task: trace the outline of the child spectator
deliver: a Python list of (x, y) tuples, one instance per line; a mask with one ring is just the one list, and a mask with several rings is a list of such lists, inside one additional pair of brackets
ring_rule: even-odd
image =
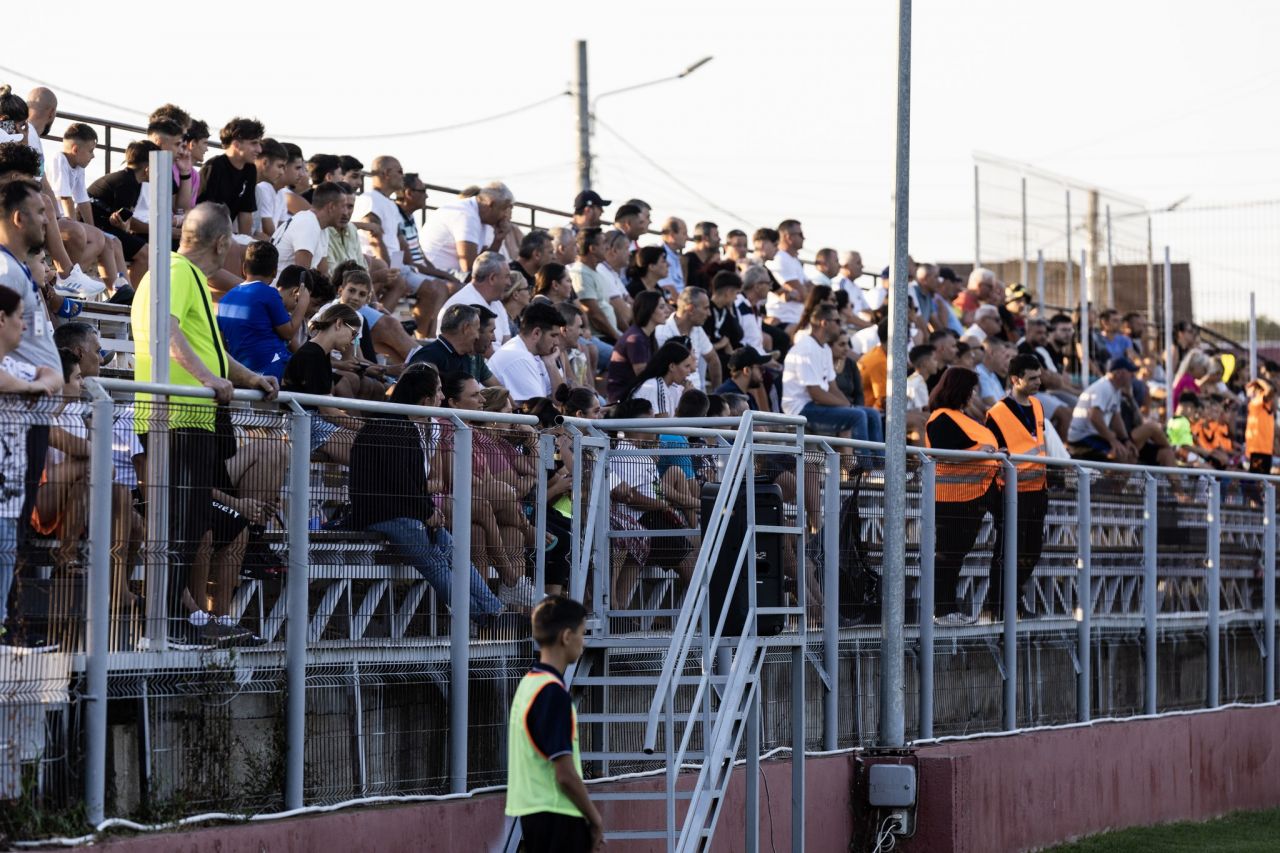
[[(312, 337), (293, 354), (285, 368), (281, 385), (283, 390), (320, 396), (332, 396), (334, 392), (334, 365), (330, 352), (349, 349), (360, 330), (360, 319), (354, 310), (339, 302), (325, 308), (310, 321), (309, 327)], [(313, 454), (318, 453), (343, 466), (348, 463), (353, 433), (347, 427), (347, 415), (333, 407), (323, 406), (313, 410), (311, 422), (311, 446)], [(343, 396), (355, 396), (349, 388)]]
[(1246, 451), (1248, 455), (1249, 472), (1270, 475), (1275, 451), (1275, 388), (1269, 380), (1262, 378), (1249, 381), (1246, 388), (1250, 396), (1246, 426)]
[(233, 118), (220, 131), (220, 142), (226, 152), (209, 160), (200, 171), (201, 187), (196, 202), (215, 201), (226, 205), (232, 217), (234, 231), (238, 233), (237, 241), (247, 244), (253, 232), (253, 215), (256, 210), (256, 186), (258, 182), (255, 161), (261, 153), (264, 128), (260, 122), (251, 119)]
[(655, 416), (674, 416), (681, 395), (687, 387), (689, 377), (696, 371), (696, 358), (687, 346), (675, 338), (663, 344), (624, 394), (621, 399), (643, 399), (649, 402)]
[(246, 281), (225, 294), (218, 305), (218, 323), (227, 347), (234, 358), (256, 372), (281, 378), (291, 354), (290, 345), (303, 327), (310, 303), (311, 273), (298, 265), (289, 266), (277, 277), (278, 252), (272, 244), (259, 240), (249, 246), (245, 253), (243, 271)]
[(285, 170), (288, 159), (288, 153), (282, 144), (273, 139), (262, 139), (261, 151), (255, 161), (258, 181), (255, 187), (255, 200), (256, 208), (253, 214), (253, 233), (257, 239), (270, 240), (276, 229), (275, 211), (277, 194), (285, 185)]

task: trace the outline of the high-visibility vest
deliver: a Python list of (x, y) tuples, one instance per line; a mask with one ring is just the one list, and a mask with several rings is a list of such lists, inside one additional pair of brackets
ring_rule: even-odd
[[(987, 419), (998, 427), (1006, 442), (1008, 451), (1012, 454), (1045, 457), (1047, 452), (1044, 436), (1044, 422), (1043, 411), (1040, 401), (1033, 397), (1030, 400), (1035, 426), (1035, 435), (1030, 433), (1023, 422), (1010, 408), (1006, 398), (995, 403), (988, 412)], [(1017, 462), (1017, 491), (1022, 492), (1038, 491), (1047, 487), (1045, 465), (1030, 462)]]
[[(527, 726), (526, 718), (538, 694), (544, 689), (564, 689), (560, 680), (552, 673), (534, 670), (526, 674), (519, 684), (512, 701), (508, 735), (508, 783), (505, 814), (516, 817), (543, 812), (549, 812), (574, 817), (583, 817), (582, 812), (575, 806), (556, 781), (554, 763), (539, 751), (532, 738)], [(582, 767), (579, 749), (576, 714), (573, 710), (573, 762), (581, 777)]]
[[(999, 473), (999, 460), (950, 460), (938, 459), (935, 481), (935, 498), (941, 502), (966, 502), (978, 499), (987, 491)], [(996, 447), (998, 443), (993, 433), (984, 425), (958, 410), (939, 408), (930, 413), (929, 423), (946, 413), (965, 433), (971, 441), (970, 447), (945, 449), (964, 450), (973, 449), (984, 444)], [(926, 428), (926, 448), (932, 446)]]
[(1271, 457), (1274, 447), (1275, 417), (1273, 408), (1268, 406), (1260, 395), (1251, 400), (1248, 407), (1248, 413), (1246, 425), (1246, 452), (1250, 454), (1263, 454)]

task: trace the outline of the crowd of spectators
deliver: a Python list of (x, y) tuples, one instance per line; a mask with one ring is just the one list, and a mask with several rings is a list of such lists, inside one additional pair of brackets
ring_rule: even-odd
[[(867, 275), (860, 252), (823, 247), (806, 263), (804, 225), (793, 218), (749, 233), (671, 216), (658, 220), (642, 198), (616, 203), (591, 190), (576, 195), (572, 217), (556, 228), (524, 230), (511, 222), (515, 195), (499, 181), (429, 201), (424, 179), (389, 154), (374, 158), (368, 170), (351, 156), (314, 153), (272, 138), (259, 120), (234, 117), (217, 132), (222, 152), (209, 157), (209, 127), (172, 104), (154, 111), (144, 139), (128, 145), (122, 168), (84, 186), (97, 138), (88, 125), (71, 124), (58, 150), (41, 148), (57, 99), (42, 88), (26, 100), (0, 92), (0, 130), (16, 138), (0, 145), (6, 223), (0, 281), (18, 294), (27, 326), (6, 371), (44, 394), (57, 394), (87, 362), (53, 345), (84, 298), (131, 302), (138, 379), (150, 378), (148, 245), (153, 238), (171, 242), (171, 383), (212, 387), (216, 398), (159, 412), (138, 406), (139, 460), (150, 422), (168, 416), (175, 552), (166, 611), (176, 625), (174, 641), (197, 642), (212, 632), (244, 638), (228, 609), (235, 569), (253, 550), (279, 504), (283, 455), (225, 448), (216, 416), (234, 386), (479, 411), (533, 413), (558, 442), (545, 542), (529, 520), (539, 430), (482, 425), (472, 440), (472, 612), (479, 622), (538, 601), (527, 571), (534, 552), (547, 548), (547, 589), (567, 584), (568, 494), (574, 462), (556, 417), (676, 418), (772, 411), (803, 416), (809, 432), (882, 442), (891, 362), (907, 360), (907, 438), (923, 445), (935, 422), (935, 392), (946, 376), (972, 372), (973, 387), (952, 384), (950, 409), (982, 422), (1003, 400), (1016, 417), (1032, 398), (1045, 423), (1045, 453), (1085, 459), (1269, 471), (1274, 439), (1274, 387), (1267, 364), (1248, 385), (1238, 362), (1202, 347), (1190, 323), (1177, 327), (1177, 373), (1166, 377), (1141, 314), (1103, 310), (1084, 319), (1035, 309), (1026, 289), (979, 267), (963, 278), (946, 266), (909, 262), (908, 345), (902, 353), (889, 352), (889, 271)], [(337, 522), (387, 538), (447, 599), (450, 569), (454, 442), (451, 422), (365, 417), (338, 402), (313, 407), (312, 458), (349, 469), (349, 506)], [(656, 530), (697, 525), (699, 482), (715, 475), (685, 456), (648, 469), (634, 461), (610, 473), (614, 525)], [(15, 536), (31, 525), (74, 539), (83, 530), (84, 441), (73, 428), (31, 429), (22, 458), (28, 482), (55, 471), (67, 487), (23, 495)], [(676, 537), (622, 539), (613, 584), (615, 603), (629, 601), (634, 574), (648, 564), (688, 576), (695, 541)], [(146, 209), (149, 154), (172, 151), (173, 221), (153, 225)], [(128, 542), (138, 521), (124, 478), (117, 526)], [(846, 451), (841, 475), (854, 477), (866, 459)], [(674, 437), (627, 431), (625, 442), (678, 441)], [(1089, 362), (1082, 363), (1081, 331), (1089, 335)], [(1177, 409), (1166, 427), (1162, 405)], [(207, 597), (211, 572), (219, 592)]]

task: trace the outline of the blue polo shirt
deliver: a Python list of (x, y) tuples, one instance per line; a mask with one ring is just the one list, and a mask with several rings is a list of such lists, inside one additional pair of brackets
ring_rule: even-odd
[(218, 324), (228, 350), (234, 358), (252, 371), (281, 378), (291, 353), (287, 344), (275, 331), (276, 326), (288, 324), (291, 318), (277, 289), (260, 281), (242, 283), (224, 295), (217, 309)]

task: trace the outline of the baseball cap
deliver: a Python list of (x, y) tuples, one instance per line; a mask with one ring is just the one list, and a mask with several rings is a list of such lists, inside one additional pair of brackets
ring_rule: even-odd
[(745, 346), (734, 354), (729, 361), (730, 370), (734, 371), (759, 365), (763, 365), (769, 363), (770, 357), (760, 353), (752, 346)]
[(1126, 370), (1130, 372), (1137, 372), (1139, 367), (1126, 357), (1120, 357), (1112, 358), (1107, 364), (1107, 372), (1113, 372), (1119, 370)]
[(608, 207), (612, 202), (603, 198), (596, 192), (592, 190), (586, 190), (577, 194), (574, 201), (574, 212), (577, 213), (589, 206), (595, 206), (603, 208)]
[(1030, 301), (1030, 295), (1025, 286), (1020, 283), (1014, 283), (1007, 288), (1006, 293), (1006, 304), (1018, 301)]
[(952, 268), (943, 266), (938, 270), (938, 278), (942, 281), (954, 283), (962, 283), (960, 277), (956, 274)]

